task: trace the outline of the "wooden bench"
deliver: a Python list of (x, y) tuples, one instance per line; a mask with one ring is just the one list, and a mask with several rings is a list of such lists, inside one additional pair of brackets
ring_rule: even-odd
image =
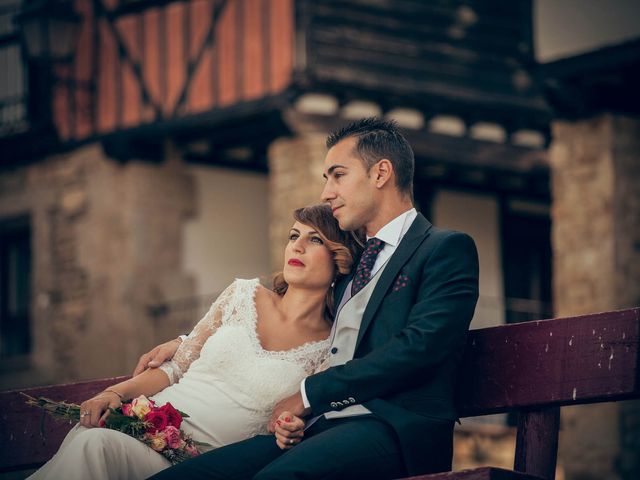
[[(560, 406), (640, 398), (639, 369), (640, 308), (577, 317), (536, 321), (470, 331), (459, 383), (459, 407), (462, 418), (512, 411), (519, 411), (514, 472), (491, 467), (416, 477), (425, 480), (553, 479), (555, 474)], [(57, 423), (34, 408), (27, 406), (18, 391), (1, 392), (0, 471), (36, 468), (48, 460), (57, 449), (70, 425)], [(22, 390), (33, 396), (45, 396), (53, 399), (79, 402), (125, 377), (115, 378)]]

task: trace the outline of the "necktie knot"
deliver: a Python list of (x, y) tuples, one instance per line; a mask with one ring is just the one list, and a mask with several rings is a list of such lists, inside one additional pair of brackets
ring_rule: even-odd
[(352, 295), (354, 295), (358, 292), (369, 282), (374, 264), (380, 251), (384, 248), (385, 242), (377, 238), (373, 237), (367, 241), (365, 250), (360, 258), (352, 284)]

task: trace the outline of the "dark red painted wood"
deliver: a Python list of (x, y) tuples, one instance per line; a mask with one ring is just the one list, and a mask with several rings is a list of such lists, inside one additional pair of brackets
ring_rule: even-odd
[(107, 387), (124, 380), (129, 377), (112, 378), (69, 384), (35, 388), (4, 392), (0, 392), (0, 425), (0, 443), (3, 447), (0, 451), (0, 471), (41, 465), (53, 455), (71, 427), (70, 424), (55, 421), (48, 415), (43, 416), (40, 410), (25, 403), (25, 398), (18, 392), (22, 391), (34, 397), (43, 396), (56, 400), (62, 400), (75, 403), (80, 403)]
[(540, 480), (540, 477), (519, 472), (516, 472), (498, 468), (487, 467), (472, 469), (455, 472), (449, 472), (411, 477), (405, 480)]
[[(525, 411), (519, 426), (515, 468), (552, 479), (557, 449), (557, 411), (547, 408), (559, 405), (609, 401), (640, 397), (638, 385), (640, 308), (628, 310), (561, 319), (548, 320), (477, 330), (470, 333), (460, 381), (460, 408), (463, 416), (477, 415), (520, 409)], [(4, 448), (0, 452), (0, 470), (41, 464), (54, 453), (70, 426), (57, 424), (48, 417), (44, 419), (45, 438), (40, 435), (40, 413), (32, 407), (28, 407), (17, 391), (0, 393), (1, 419), (0, 441)], [(30, 395), (79, 402), (125, 377), (24, 390)], [(470, 471), (441, 474), (416, 478), (439, 480), (452, 478), (479, 479), (535, 478), (496, 469), (479, 469)]]
[(459, 410), (461, 416), (472, 416), (529, 407), (578, 404), (640, 397), (638, 368), (639, 357), (640, 308), (568, 318), (530, 322), (471, 331), (469, 335), (459, 383)]
[(520, 412), (517, 432), (514, 470), (534, 474), (549, 480), (555, 478), (558, 443), (558, 435), (560, 419), (560, 407), (555, 407), (533, 411)]

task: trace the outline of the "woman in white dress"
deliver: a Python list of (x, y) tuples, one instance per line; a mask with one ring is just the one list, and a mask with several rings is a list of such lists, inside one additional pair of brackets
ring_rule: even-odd
[(218, 298), (180, 346), (173, 360), (111, 387), (81, 404), (81, 422), (70, 431), (56, 455), (30, 478), (37, 479), (127, 479), (146, 478), (170, 466), (169, 461), (143, 443), (117, 431), (96, 427), (101, 425), (110, 407), (117, 408), (121, 400), (146, 395), (160, 405), (170, 402), (175, 408), (189, 414), (180, 427), (196, 440), (209, 443), (215, 448), (267, 432), (267, 423), (275, 403), (296, 392), (302, 379), (317, 370), (327, 356), (333, 311), (333, 285), (337, 277), (349, 273), (358, 249), (355, 239), (341, 231), (328, 206), (318, 205), (296, 210), (285, 253), (284, 270), (275, 278), (273, 291), (261, 286), (257, 280), (235, 280)]

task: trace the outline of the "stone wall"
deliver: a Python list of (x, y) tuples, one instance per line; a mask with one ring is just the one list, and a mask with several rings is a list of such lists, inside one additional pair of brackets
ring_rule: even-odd
[(270, 145), (268, 152), (268, 158), (270, 173), (269, 183), (270, 195), (270, 218), (269, 229), (272, 270), (277, 271), (282, 269), (283, 255), (286, 238), (293, 221), (292, 212), (297, 208), (321, 202), (320, 197), (324, 184), (322, 175), (323, 171), (323, 162), (327, 151), (325, 142), (327, 134), (323, 132), (302, 132), (293, 137), (279, 138)]
[[(595, 118), (572, 122), (556, 122), (553, 126), (553, 141), (550, 151), (553, 202), (552, 209), (553, 230), (552, 237), (554, 261), (554, 303), (556, 316), (568, 316), (630, 307), (640, 305), (640, 120), (612, 115), (602, 115)], [(563, 408), (560, 441), (560, 454), (564, 461), (568, 479), (623, 479), (640, 478), (640, 430), (638, 424), (640, 418), (638, 401)]]
[(33, 263), (32, 357), (18, 369), (6, 369), (0, 377), (1, 389), (130, 373), (139, 355), (160, 340), (176, 334), (172, 325), (157, 325), (148, 313), (148, 306), (165, 299), (188, 296), (193, 293), (193, 281), (181, 272), (180, 248), (183, 224), (194, 212), (193, 183), (177, 153), (168, 147), (165, 161), (161, 165), (133, 161), (122, 164), (106, 157), (99, 145), (90, 145), (65, 154), (42, 160), (36, 164), (0, 174), (0, 219), (25, 214), (31, 217)]

